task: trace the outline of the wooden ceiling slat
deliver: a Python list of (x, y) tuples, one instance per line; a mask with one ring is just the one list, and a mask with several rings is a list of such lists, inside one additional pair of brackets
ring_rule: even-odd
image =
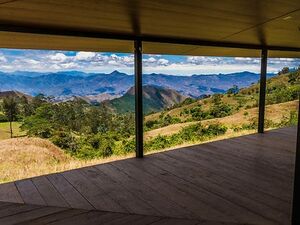
[[(235, 0), (212, 0), (208, 1), (196, 0), (125, 0), (108, 0), (104, 1), (94, 0), (20, 0), (0, 5), (0, 25), (12, 26), (25, 25), (29, 27), (46, 27), (79, 31), (123, 33), (129, 35), (160, 36), (174, 38), (198, 39), (214, 42), (224, 41), (239, 44), (250, 44), (286, 47), (300, 48), (299, 24), (300, 18), (299, 14), (300, 6), (299, 0), (257, 0), (253, 1)], [(108, 45), (100, 49), (123, 52), (132, 50), (132, 43), (114, 40), (76, 38), (41, 35), (38, 43), (30, 43), (30, 34), (23, 34), (0, 32), (0, 47), (6, 46), (10, 47), (14, 46), (51, 49), (56, 48), (79, 49), (93, 49), (93, 44), (95, 49), (104, 44)], [(145, 45), (146, 52), (174, 54), (196, 54), (253, 55), (257, 52), (235, 49), (221, 48), (217, 52), (215, 48), (184, 45), (171, 45), (155, 43)], [(282, 20), (284, 15), (291, 15), (293, 19), (289, 20)], [(34, 41), (39, 35), (32, 35)], [(63, 39), (69, 43), (63, 46)], [(0, 0), (0, 4), (7, 1)], [(275, 52), (274, 54), (280, 54), (283, 52)], [(81, 43), (76, 46), (76, 42)], [(9, 39), (10, 35), (14, 38)]]

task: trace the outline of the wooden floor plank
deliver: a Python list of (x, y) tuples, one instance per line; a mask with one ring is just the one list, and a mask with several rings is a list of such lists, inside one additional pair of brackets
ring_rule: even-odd
[(42, 176), (33, 178), (32, 177), (32, 181), (35, 185), (42, 197), (45, 201), (48, 206), (54, 206), (65, 207), (69, 207), (69, 205), (62, 196), (55, 188), (47, 178), (46, 176)]
[[(193, 165), (193, 162), (186, 163), (179, 161), (182, 159), (175, 159), (166, 155), (161, 155), (157, 156), (162, 160), (163, 164), (155, 163), (156, 166), (161, 166), (160, 168), (164, 169), (173, 174), (201, 188), (205, 187), (206, 190), (219, 196), (228, 201), (245, 209), (239, 211), (239, 215), (248, 218), (249, 222), (253, 220), (253, 223), (259, 223), (259, 222), (267, 224), (267, 222), (272, 221), (276, 219), (274, 222), (282, 223), (282, 221), (284, 222), (286, 218), (290, 216), (289, 214), (282, 213), (282, 211), (273, 208), (261, 202), (256, 201), (249, 197), (235, 191), (226, 188), (226, 186), (220, 186), (220, 182), (212, 182), (212, 180), (201, 176), (197, 176), (197, 165)], [(253, 219), (256, 217), (246, 212), (251, 212), (261, 217), (257, 217), (257, 221)], [(177, 165), (176, 169), (171, 165)], [(265, 200), (263, 195), (260, 197)], [(154, 163), (153, 159), (150, 163)], [(220, 204), (220, 200), (219, 202), (216, 204)], [(163, 168), (161, 165), (164, 165)]]
[(65, 211), (67, 209), (52, 207), (40, 207), (42, 208), (38, 208), (30, 210), (13, 215), (0, 218), (0, 224), (3, 225), (14, 225), (20, 223), (26, 223), (26, 221), (30, 221), (38, 218), (56, 213), (61, 211)]
[(126, 214), (112, 213), (95, 211), (92, 211), (85, 213), (75, 216), (74, 217), (61, 220), (51, 223), (51, 225), (84, 225), (86, 224), (91, 225), (95, 225), (104, 224), (107, 222), (115, 220), (126, 217)]
[(64, 198), (72, 208), (83, 209), (92, 210), (90, 209), (95, 209), (76, 189), (60, 174), (51, 174), (47, 176), (48, 179), (52, 184), (59, 192)]
[(163, 219), (159, 217), (149, 216), (145, 216), (140, 219), (133, 221), (131, 221), (130, 225), (149, 225), (155, 223), (153, 222), (157, 222)]
[(72, 170), (74, 171), (69, 171), (62, 173), (65, 178), (87, 199), (95, 208), (101, 210), (119, 212), (123, 212), (124, 210), (115, 200), (110, 198), (102, 189), (93, 183), (88, 178), (84, 176), (77, 170)]
[(125, 216), (111, 221), (106, 222), (105, 225), (132, 225), (133, 222), (137, 220), (139, 220), (145, 217), (144, 215), (135, 215), (129, 214)]
[(81, 172), (85, 174), (94, 182), (105, 190), (105, 193), (115, 200), (120, 205), (126, 210), (126, 212), (141, 214), (154, 213), (155, 216), (157, 213), (151, 206), (135, 196), (135, 195), (130, 192), (125, 188), (110, 177), (107, 175), (103, 173), (94, 167), (88, 167), (82, 169)]
[(50, 224), (63, 220), (67, 220), (75, 216), (77, 216), (87, 212), (86, 210), (72, 209), (67, 209), (63, 211), (59, 211), (55, 213), (44, 216), (43, 216), (29, 220), (20, 222), (18, 225), (26, 224), (27, 225), (39, 225)]
[(152, 225), (195, 225), (199, 224), (199, 221), (186, 220), (178, 219), (171, 219), (168, 218), (152, 223)]
[(26, 203), (40, 205), (46, 205), (46, 203), (31, 180), (29, 179), (24, 180), (16, 181), (15, 183), (20, 194), (25, 204)]
[(136, 160), (129, 161), (119, 161), (113, 165), (129, 175), (134, 179), (140, 181), (146, 185), (153, 188), (155, 191), (165, 196), (183, 207), (190, 206), (185, 209), (191, 211), (195, 215), (194, 218), (198, 218), (199, 212), (204, 216), (200, 218), (211, 220), (218, 218), (222, 219), (226, 221), (227, 218), (213, 207), (210, 206), (204, 202), (196, 200), (194, 197), (189, 195), (185, 192), (177, 188), (176, 185), (167, 183), (163, 179), (159, 179), (159, 176), (154, 176), (148, 172), (142, 167), (137, 166), (138, 163), (132, 162)]
[[(148, 172), (158, 177), (163, 180), (167, 181), (171, 185), (173, 185), (179, 188), (187, 194), (193, 196), (195, 200), (190, 203), (190, 205), (195, 203), (195, 201), (200, 201), (206, 203), (208, 207), (212, 207), (224, 215), (221, 217), (214, 217), (216, 218), (220, 218), (221, 221), (229, 222), (233, 222), (247, 220), (250, 218), (253, 220), (260, 222), (265, 222), (265, 224), (271, 224), (273, 223), (263, 217), (241, 207), (233, 203), (228, 200), (221, 197), (214, 193), (211, 193), (211, 190), (206, 188), (205, 184), (197, 185), (190, 183), (189, 180), (182, 179), (182, 177), (174, 176), (174, 174), (166, 170), (166, 168), (173, 171), (176, 165), (179, 171), (181, 167), (173, 163), (174, 167), (167, 165), (168, 164), (154, 162), (153, 158), (149, 159), (151, 160), (147, 160), (148, 163), (142, 167)], [(199, 219), (206, 219), (204, 214), (199, 211)], [(188, 176), (188, 172), (186, 172), (186, 176)], [(138, 163), (135, 165), (139, 166)], [(182, 173), (185, 173), (183, 170)]]
[[(207, 146), (200, 147), (190, 148), (195, 150), (193, 151), (185, 151), (183, 153), (191, 156), (198, 160), (199, 164), (204, 168), (204, 172), (208, 170), (216, 173), (233, 179), (237, 178), (237, 182), (241, 182), (252, 186), (262, 191), (262, 192), (271, 188), (273, 188), (272, 192), (275, 198), (283, 194), (287, 194), (282, 200), (285, 201), (290, 195), (285, 192), (286, 193), (282, 193), (282, 188), (292, 188), (287, 184), (283, 184), (286, 182), (280, 182), (279, 186), (274, 185), (274, 180), (267, 177), (261, 175), (259, 170), (257, 170), (255, 166), (248, 170), (244, 169), (241, 164), (234, 161), (228, 161), (223, 159), (223, 156), (220, 156), (216, 153), (211, 152), (207, 152), (206, 148), (216, 151), (220, 150), (217, 148), (212, 149), (211, 147)], [(174, 155), (179, 153), (184, 150), (174, 152)]]
[[(216, 168), (213, 164), (212, 167), (207, 165), (203, 166), (201, 163), (201, 154), (197, 157), (195, 157), (195, 154), (190, 155), (191, 151), (177, 151), (169, 154), (168, 152), (164, 153), (168, 156), (176, 159), (182, 161), (186, 161), (186, 165), (191, 165), (198, 169), (197, 174), (200, 176), (204, 177), (211, 182), (217, 185), (222, 183), (222, 188), (231, 190), (235, 192), (246, 196), (257, 201), (265, 204), (273, 208), (281, 210), (279, 211), (289, 212), (290, 203), (286, 198), (286, 202), (282, 200), (276, 196), (270, 195), (271, 190), (267, 189), (262, 190), (257, 188), (253, 185), (240, 180), (236, 174), (231, 171), (230, 173), (224, 173), (224, 168), (220, 168), (220, 170), (216, 170)], [(205, 173), (202, 171), (206, 171)], [(210, 162), (207, 163), (210, 164)]]
[[(96, 166), (97, 169), (111, 177), (116, 181), (120, 183), (123, 187), (140, 199), (152, 206), (157, 213), (156, 215), (168, 215), (174, 217), (185, 217), (189, 218), (192, 214), (183, 208), (177, 205), (173, 202), (166, 198), (140, 182), (138, 183), (133, 180), (133, 179), (111, 165), (105, 164)], [(147, 214), (150, 215), (152, 214)]]
[(41, 206), (32, 205), (18, 204), (12, 204), (10, 205), (0, 209), (0, 218), (4, 218), (9, 216), (13, 216), (20, 213), (29, 211), (40, 208)]
[(23, 203), (23, 200), (14, 182), (12, 182), (10, 183), (1, 184), (0, 187), (0, 201), (8, 201), (18, 203)]
[[(227, 170), (239, 178), (247, 182), (251, 182), (251, 181), (255, 184), (262, 186), (262, 189), (270, 188), (270, 186), (273, 186), (275, 195), (279, 197), (283, 189), (288, 190), (284, 193), (288, 194), (291, 188), (292, 176), (292, 172), (286, 171), (286, 176), (280, 176), (276, 175), (278, 170), (272, 170), (267, 166), (262, 164), (262, 162), (258, 160), (255, 162), (250, 163), (245, 160), (240, 160), (240, 158), (231, 156), (230, 153), (224, 153), (227, 151), (226, 144), (219, 147), (212, 144), (205, 146), (205, 148), (201, 147), (201, 158), (207, 157), (208, 159), (213, 160), (217, 164), (222, 166), (224, 172)], [(258, 156), (257, 159), (262, 158), (262, 156)], [(221, 153), (216, 151), (223, 151)], [(248, 149), (243, 149), (246, 151)], [(265, 172), (270, 170), (270, 172)], [(215, 146), (212, 148), (210, 147)]]

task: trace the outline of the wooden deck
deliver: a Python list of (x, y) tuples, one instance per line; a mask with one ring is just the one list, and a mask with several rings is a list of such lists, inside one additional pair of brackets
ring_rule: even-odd
[(267, 225), (290, 225), (291, 204), (293, 185), (294, 158), (296, 142), (296, 128), (284, 128), (260, 134), (249, 135), (150, 155), (142, 159), (128, 159), (60, 173), (47, 175), (0, 185), (0, 225), (17, 224), (70, 224), (74, 225), (89, 224), (128, 224), (132, 225), (143, 224), (161, 225), (166, 224), (199, 224), (203, 225), (240, 224)]

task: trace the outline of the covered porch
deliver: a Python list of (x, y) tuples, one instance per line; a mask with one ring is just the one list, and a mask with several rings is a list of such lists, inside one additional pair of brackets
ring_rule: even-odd
[[(299, 27), (300, 9), (299, 0), (249, 1), (234, 0), (195, 1), (147, 1), (129, 0), (96, 1), (66, 0), (61, 1), (15, 0), (0, 0), (0, 48), (64, 50), (102, 51), (134, 53), (135, 87), (136, 142), (136, 158), (129, 159), (17, 181), (0, 185), (0, 224), (70, 224), (74, 225), (93, 224), (151, 224), (155, 225), (170, 224), (183, 224), (219, 225), (223, 224), (286, 225), (299, 223), (299, 191), (293, 194), (293, 190), (299, 189), (299, 147), (299, 127), (285, 128), (264, 132), (267, 65), (268, 57), (300, 57)], [(143, 83), (142, 79), (143, 57), (144, 53), (162, 54), (251, 57), (261, 57), (261, 67), (258, 128), (258, 133), (254, 134), (165, 152), (149, 155), (143, 158)]]

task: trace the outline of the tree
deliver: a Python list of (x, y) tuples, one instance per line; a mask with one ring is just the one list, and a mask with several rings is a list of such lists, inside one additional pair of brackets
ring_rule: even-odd
[(221, 104), (222, 100), (221, 102), (222, 98), (222, 95), (220, 94), (214, 94), (212, 97), (212, 101), (214, 105), (218, 105)]
[(284, 67), (280, 72), (279, 70), (278, 75), (285, 74), (289, 73), (289, 67)]
[(239, 91), (239, 89), (237, 85), (233, 85), (233, 87), (229, 89), (228, 88), (227, 94), (230, 94), (228, 95), (233, 94), (237, 94)]
[(27, 117), (32, 115), (33, 113), (33, 108), (31, 104), (29, 102), (26, 96), (22, 96), (20, 99), (20, 109), (21, 107), (20, 112), (21, 110), (20, 114), (24, 117)]
[(13, 97), (7, 97), (3, 99), (3, 109), (4, 113), (8, 119), (10, 124), (10, 127), (11, 139), (13, 136), (12, 122), (15, 120), (16, 120), (18, 113), (18, 104), (15, 98)]

